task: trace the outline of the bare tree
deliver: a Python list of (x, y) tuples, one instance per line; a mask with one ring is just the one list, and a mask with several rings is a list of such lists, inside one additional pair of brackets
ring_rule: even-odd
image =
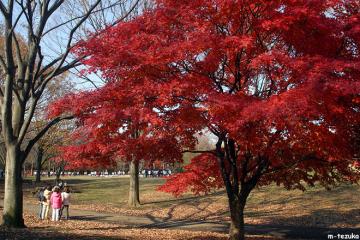
[[(23, 212), (23, 198), (21, 173), (23, 164), (33, 147), (51, 127), (63, 120), (72, 119), (72, 116), (62, 116), (49, 120), (34, 136), (28, 137), (29, 128), (35, 116), (37, 106), (47, 86), (59, 76), (81, 65), (80, 61), (87, 56), (73, 56), (71, 52), (79, 32), (83, 31), (83, 26), (89, 26), (90, 16), (112, 7), (102, 5), (109, 1), (95, 0), (85, 1), (89, 3), (81, 12), (65, 19), (58, 18), (66, 7), (65, 0), (8, 0), (0, 2), (0, 12), (2, 16), (2, 20), (4, 35), (4, 54), (0, 59), (0, 67), (3, 72), (2, 75), (0, 93), (2, 133), (6, 150), (5, 187), (3, 218), (3, 225), (13, 227), (24, 227)], [(112, 1), (115, 3), (119, 2), (129, 11), (134, 8), (129, 1)], [(24, 39), (26, 46), (26, 51), (21, 50), (20, 37)], [(129, 17), (130, 13), (126, 12), (122, 18), (115, 20), (118, 22)], [(76, 1), (80, 7), (84, 1)], [(139, 4), (137, 0), (134, 4)]]
[[(154, 0), (123, 0), (119, 1), (109, 0), (102, 0), (98, 6), (94, 9), (94, 13), (90, 15), (87, 22), (81, 26), (75, 37), (77, 39), (82, 39), (84, 35), (89, 32), (97, 32), (108, 27), (116, 24), (123, 20), (125, 15), (126, 20), (134, 18), (146, 10), (154, 7)], [(91, 1), (85, 0), (67, 0), (59, 17), (64, 16), (68, 19), (72, 19), (79, 15), (84, 14), (91, 6)], [(70, 70), (70, 74), (78, 76), (76, 78), (80, 78), (84, 81), (78, 81), (77, 85), (81, 84), (81, 88), (97, 88), (105, 83), (103, 78), (94, 72), (90, 77), (78, 73), (86, 67), (84, 66), (77, 66)], [(56, 25), (59, 25), (59, 19), (57, 19)]]

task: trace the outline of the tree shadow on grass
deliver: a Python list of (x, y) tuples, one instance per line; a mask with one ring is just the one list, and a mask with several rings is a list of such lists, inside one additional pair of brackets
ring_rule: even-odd
[[(201, 221), (211, 219), (213, 222), (217, 220), (219, 221), (224, 219), (224, 217), (228, 214), (227, 210), (220, 209), (216, 211), (209, 209), (211, 205), (219, 201), (220, 200), (212, 197), (217, 196), (223, 194), (223, 191), (204, 196), (192, 197), (188, 198), (164, 201), (172, 203), (167, 209), (166, 215), (161, 217), (156, 217), (158, 209), (153, 210), (144, 215), (153, 222), (151, 224), (162, 224), (170, 222), (179, 221), (190, 221), (188, 222)], [(189, 212), (181, 212), (186, 210), (187, 208), (189, 208)]]
[(90, 221), (101, 221), (106, 220), (108, 216), (104, 215), (79, 215), (77, 216), (73, 216), (72, 215), (71, 220)]
[(225, 190), (221, 190), (223, 191), (220, 191), (204, 195), (200, 196), (195, 196), (179, 198), (170, 199), (154, 201), (144, 202), (140, 204), (142, 205), (146, 205), (162, 203), (167, 203), (180, 202), (180, 204), (191, 202), (192, 202), (195, 200), (199, 201), (207, 198), (212, 197), (223, 195), (225, 194)]
[[(298, 238), (305, 239), (328, 239), (329, 234), (337, 235), (338, 234), (350, 234), (352, 233), (360, 235), (360, 229), (356, 227), (360, 221), (360, 209), (352, 211), (341, 211), (329, 209), (319, 209), (309, 214), (298, 216), (283, 217), (278, 215), (272, 216), (271, 213), (264, 213), (264, 215), (270, 216), (270, 220), (268, 224), (247, 224), (245, 229), (247, 234), (266, 234), (287, 239), (294, 239)], [(345, 227), (335, 227), (337, 226), (347, 226)]]
[[(273, 218), (270, 212), (263, 213), (263, 217), (269, 217), (270, 219), (269, 223), (265, 224), (245, 224), (245, 231), (247, 235), (270, 236), (285, 239), (328, 239), (329, 234), (335, 235), (340, 234), (352, 234), (352, 233), (360, 235), (360, 230), (356, 227), (360, 220), (360, 210), (358, 210), (343, 212), (335, 210), (323, 209), (312, 212), (308, 215), (298, 216), (282, 217), (275, 214)], [(138, 228), (178, 229), (186, 229), (198, 231), (209, 231), (226, 233), (229, 228), (229, 223), (226, 221), (200, 220), (182, 219), (171, 219), (172, 209), (169, 209), (169, 218), (162, 219), (151, 216), (147, 216), (154, 222), (151, 224), (143, 225)], [(256, 217), (261, 217), (261, 215), (257, 213)], [(335, 226), (348, 226), (346, 227), (333, 227)]]
[[(258, 212), (253, 212), (249, 211), (245, 214), (247, 218), (258, 217), (265, 217), (275, 224), (284, 224), (298, 226), (310, 226), (317, 227), (330, 228), (338, 226), (345, 226), (354, 227), (360, 224), (360, 209), (349, 210), (345, 211), (341, 211), (334, 209), (319, 209), (314, 211), (309, 214), (305, 214), (300, 216), (283, 216), (275, 210), (262, 211)], [(280, 213), (284, 213), (283, 211)]]
[[(151, 220), (151, 224), (137, 226), (137, 228), (145, 228), (152, 229), (150, 228), (161, 229), (179, 229), (195, 231), (227, 232), (229, 227), (229, 223), (227, 221), (223, 221), (223, 217), (228, 214), (228, 210), (224, 211), (221, 209), (215, 212), (207, 210), (207, 208), (218, 200), (214, 198), (208, 198), (204, 199), (204, 195), (200, 197), (186, 198), (185, 201), (177, 201), (177, 204), (174, 204), (170, 207), (168, 209), (165, 217), (155, 217), (156, 210), (150, 212), (146, 214), (146, 217)], [(192, 211), (185, 215), (181, 217), (176, 215), (176, 208), (185, 208), (188, 206), (192, 207)], [(215, 196), (222, 194), (224, 192), (218, 192), (210, 195)], [(197, 239), (202, 239), (200, 238), (194, 238)], [(202, 204), (200, 207), (200, 202)], [(211, 220), (207, 219), (211, 218)]]

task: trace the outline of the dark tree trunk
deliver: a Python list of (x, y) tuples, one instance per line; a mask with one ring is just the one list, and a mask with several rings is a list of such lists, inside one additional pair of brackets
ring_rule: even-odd
[(60, 182), (60, 172), (58, 171), (56, 171), (56, 177), (55, 182), (57, 186)]
[(56, 175), (55, 184), (58, 185), (59, 185), (60, 181), (60, 176), (63, 168), (62, 167), (58, 167), (56, 170)]
[[(256, 159), (249, 153), (244, 156), (241, 162), (238, 162), (239, 158), (237, 154), (235, 142), (231, 139), (228, 139), (223, 135), (216, 144), (216, 153), (227, 194), (231, 219), (231, 223), (229, 231), (229, 240), (245, 240), (244, 211), (247, 199), (250, 193), (254, 188), (258, 182), (261, 176), (267, 168), (268, 164), (268, 159), (259, 155)], [(249, 168), (248, 166), (251, 159), (257, 166), (257, 168)], [(241, 164), (239, 169), (239, 163)]]
[(15, 227), (20, 228), (25, 227), (22, 212), (23, 214), (23, 202), (22, 179), (21, 175), (22, 171), (22, 153), (18, 146), (10, 145), (7, 148), (6, 160), (5, 181), (4, 207), (3, 212), (3, 220), (2, 225), (9, 227)]
[(128, 205), (131, 207), (135, 207), (140, 206), (139, 193), (139, 162), (135, 160), (132, 160), (130, 163), (130, 179), (129, 198)]
[(41, 169), (42, 165), (43, 151), (41, 148), (39, 148), (38, 153), (36, 160), (36, 178), (35, 182), (38, 183), (40, 183), (41, 179)]
[[(68, 120), (73, 118), (73, 116), (57, 117), (47, 123), (32, 139), (28, 139), (28, 130), (34, 117), (38, 103), (45, 90), (48, 83), (58, 76), (68, 71), (76, 66), (82, 57), (77, 58), (77, 60), (67, 61), (71, 47), (68, 47), (66, 51), (59, 56), (59, 60), (52, 62), (45, 66), (41, 66), (42, 58), (38, 52), (42, 44), (44, 32), (47, 28), (49, 18), (56, 12), (65, 1), (58, 1), (51, 7), (47, 7), (50, 1), (42, 1), (42, 6), (33, 6), (31, 1), (17, 1), (17, 7), (15, 1), (8, 1), (7, 7), (1, 0), (1, 14), (3, 18), (1, 23), (3, 27), (2, 33), (3, 43), (2, 70), (6, 78), (2, 77), (1, 100), (1, 129), (7, 151), (6, 158), (5, 188), (3, 216), (3, 224), (10, 227), (23, 227), (24, 223), (22, 215), (23, 207), (22, 176), (22, 165), (34, 145), (54, 125), (63, 120)], [(19, 7), (25, 10), (30, 19), (34, 16), (38, 16), (36, 21), (27, 21), (25, 28), (29, 29), (27, 37), (29, 41), (25, 43), (26, 55), (22, 53), (23, 49), (22, 45), (18, 46), (17, 42), (14, 38), (19, 29), (19, 25), (17, 21), (22, 14), (17, 12)], [(85, 13), (78, 21), (71, 30), (68, 40), (69, 46), (72, 45), (71, 39), (74, 37), (74, 33), (85, 21), (92, 14), (94, 9), (101, 3), (101, 0), (97, 0)], [(32, 90), (35, 85), (37, 86), (36, 94)], [(37, 37), (33, 38), (33, 32), (36, 32)], [(24, 139), (27, 139), (27, 145), (24, 144)], [(19, 147), (24, 145), (23, 151)], [(37, 15), (38, 9), (42, 10)]]
[(229, 233), (229, 239), (232, 240), (243, 240), (245, 239), (244, 218), (244, 211), (246, 199), (239, 199), (237, 198), (230, 202), (229, 200), (229, 206), (231, 219)]

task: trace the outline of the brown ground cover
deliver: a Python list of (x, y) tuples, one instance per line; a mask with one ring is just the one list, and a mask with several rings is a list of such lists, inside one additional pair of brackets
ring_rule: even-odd
[[(155, 240), (223, 240), (227, 239), (227, 235), (218, 233), (208, 232), (189, 231), (179, 230), (153, 229), (147, 229), (131, 228), (131, 227), (118, 224), (112, 224), (93, 221), (83, 221), (73, 220), (56, 222), (46, 221), (39, 221), (36, 217), (29, 215), (25, 215), (26, 229), (10, 229), (0, 228), (0, 239), (52, 239), (116, 239), (132, 239)], [(254, 236), (248, 236), (249, 240), (274, 240), (277, 238), (262, 236), (263, 237)]]
[[(164, 221), (180, 220), (184, 219), (198, 221), (204, 220), (221, 222), (229, 220), (226, 199), (224, 191), (218, 191), (205, 196), (194, 196), (187, 194), (181, 198), (177, 199), (168, 194), (156, 192), (156, 187), (163, 183), (163, 179), (141, 179), (141, 198), (142, 204), (138, 209), (129, 208), (127, 204), (128, 178), (122, 178), (71, 177), (63, 179), (74, 189), (71, 209), (86, 210), (130, 216), (157, 218)], [(288, 191), (276, 186), (272, 186), (256, 189), (249, 198), (245, 213), (246, 224), (256, 225), (260, 227), (265, 224), (275, 224), (279, 226), (283, 225), (336, 228), (347, 228), (360, 229), (360, 187), (356, 185), (340, 185), (329, 191), (325, 190), (320, 187), (310, 188), (305, 191)], [(195, 239), (226, 239), (226, 234), (210, 232), (211, 230), (204, 232), (181, 230), (153, 229), (142, 229), (109, 222), (77, 220), (63, 221), (56, 223), (49, 221), (40, 221), (30, 215), (25, 215), (27, 229), (19, 230), (12, 230), (0, 228), (0, 239)], [(36, 187), (29, 181), (24, 185), (25, 205), (32, 206), (37, 202), (32, 193)], [(269, 236), (248, 236), (248, 239), (276, 239)], [(0, 186), (0, 212), (1, 210), (1, 199), (3, 195), (3, 186)], [(45, 179), (49, 183), (53, 183), (52, 179)]]

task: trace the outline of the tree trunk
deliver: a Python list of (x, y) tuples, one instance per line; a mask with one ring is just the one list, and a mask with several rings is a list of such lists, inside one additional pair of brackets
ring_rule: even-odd
[(140, 206), (139, 193), (139, 162), (135, 160), (132, 160), (130, 164), (130, 179), (129, 198), (128, 205), (131, 207), (135, 207)]
[(24, 223), (23, 214), (23, 202), (22, 179), (21, 175), (22, 171), (22, 154), (18, 146), (9, 145), (7, 149), (6, 159), (5, 186), (4, 202), (3, 217), (3, 225), (9, 227), (15, 227), (20, 228), (25, 227)]
[(59, 185), (60, 181), (60, 177), (62, 169), (63, 168), (59, 167), (56, 169), (56, 175), (55, 184), (58, 185)]
[(36, 160), (36, 178), (35, 182), (38, 183), (40, 183), (41, 179), (41, 168), (42, 164), (43, 152), (41, 148), (39, 148), (38, 154)]
[(229, 202), (230, 213), (231, 217), (231, 221), (229, 233), (229, 239), (232, 240), (244, 240), (245, 238), (244, 223), (244, 211), (245, 203), (246, 199), (239, 199), (237, 198)]

